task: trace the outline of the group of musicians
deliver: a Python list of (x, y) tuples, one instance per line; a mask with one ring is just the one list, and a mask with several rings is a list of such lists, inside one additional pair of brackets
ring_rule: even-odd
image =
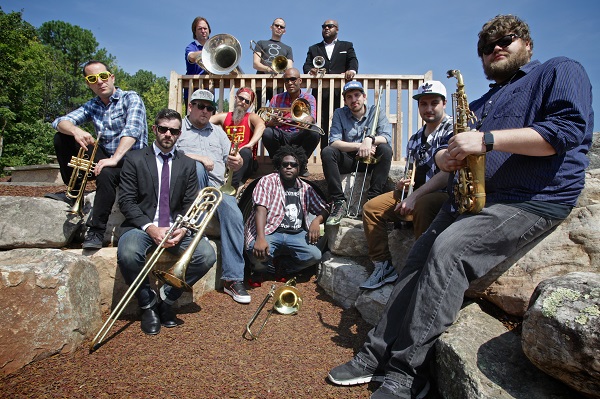
[[(249, 111), (256, 94), (244, 87), (236, 91), (233, 111), (217, 115), (213, 93), (199, 89), (190, 95), (186, 117), (167, 109), (160, 111), (152, 125), (157, 140), (148, 147), (144, 105), (137, 94), (116, 88), (114, 76), (102, 62), (90, 61), (83, 68), (84, 79), (96, 96), (78, 109), (54, 122), (56, 149), (65, 185), (69, 180), (69, 159), (82, 147), (89, 151), (99, 142), (93, 173), (98, 189), (83, 248), (100, 248), (110, 207), (119, 186), (118, 204), (126, 218), (118, 252), (118, 264), (128, 284), (140, 272), (149, 249), (159, 244), (179, 254), (189, 245), (191, 232), (183, 227), (165, 236), (177, 215), (184, 214), (201, 188), (226, 186), (231, 173), (236, 187), (252, 172), (253, 149), (271, 127), (269, 155), (273, 160), (276, 172), (262, 178), (253, 193), (253, 211), (245, 226), (235, 195), (225, 194), (217, 209), (220, 224), (224, 291), (240, 304), (251, 302), (244, 285), (244, 251), (256, 268), (274, 274), (287, 266), (292, 274), (318, 262), (322, 254), (317, 246), (320, 224), (336, 225), (346, 213), (347, 204), (339, 185), (339, 173), (348, 173), (366, 159), (373, 158), (371, 185), (362, 218), (374, 271), (361, 288), (372, 289), (396, 282), (381, 319), (369, 334), (366, 342), (350, 361), (332, 369), (327, 377), (332, 383), (342, 385), (382, 382), (371, 398), (424, 398), (429, 388), (429, 366), (436, 338), (456, 319), (468, 284), (565, 219), (573, 208), (584, 185), (593, 128), (591, 84), (581, 64), (559, 56), (542, 63), (532, 59), (533, 42), (527, 23), (513, 15), (498, 15), (483, 25), (476, 46), (486, 77), (493, 82), (488, 92), (469, 106), (459, 102), (456, 121), (446, 113), (448, 93), (441, 81), (424, 81), (414, 98), (425, 124), (410, 138), (407, 147), (407, 174), (390, 193), (385, 187), (391, 160), (391, 127), (376, 105), (366, 106), (367, 94), (359, 82), (351, 80), (359, 67), (354, 52), (351, 67), (343, 70), (348, 81), (341, 92), (345, 106), (335, 110), (331, 125), (321, 123), (327, 134), (329, 144), (322, 149), (323, 168), (331, 199), (330, 206), (302, 179), (310, 150), (292, 140), (297, 132), (308, 129), (306, 125), (292, 126), (296, 131), (284, 130), (282, 123), (288, 115), (278, 114), (266, 121)], [(174, 327), (178, 323), (171, 306), (182, 291), (166, 284), (156, 293), (146, 281), (135, 294), (143, 311), (141, 327), (146, 334), (157, 334), (161, 326)], [(460, 170), (468, 169), (471, 157), (484, 158), (485, 202), (477, 211), (459, 211)], [(417, 239), (403, 265), (392, 265), (388, 244), (387, 222), (412, 219)], [(187, 278), (190, 285), (199, 279), (215, 261), (215, 253), (204, 239), (195, 249)], [(309, 56), (323, 55), (326, 67), (335, 63), (332, 57), (338, 24), (330, 19), (323, 24), (324, 41), (310, 48)], [(301, 96), (299, 71), (293, 68), (290, 48), (290, 62), (284, 74), (287, 99), (276, 99), (277, 108), (289, 107)], [(196, 48), (186, 54), (186, 62), (193, 65), (211, 30), (207, 21), (199, 16), (192, 27)], [(276, 44), (286, 26), (280, 17), (273, 22), (271, 44)], [(98, 141), (77, 126), (87, 121), (93, 122)], [(314, 125), (314, 102), (305, 98), (312, 109), (305, 122)], [(466, 119), (473, 121), (468, 130), (453, 131)], [(52, 195), (71, 203), (71, 197)], [(456, 96), (465, 92), (461, 85)]]

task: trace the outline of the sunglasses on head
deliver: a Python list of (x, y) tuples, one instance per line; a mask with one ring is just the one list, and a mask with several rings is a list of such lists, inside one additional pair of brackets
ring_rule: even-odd
[(215, 107), (211, 105), (207, 105), (199, 103), (192, 103), (192, 105), (195, 105), (199, 110), (203, 110), (207, 109), (209, 112), (213, 112), (217, 109)]
[(323, 24), (322, 27), (322, 29), (328, 28), (330, 29), (337, 28), (337, 25), (333, 24)]
[(283, 79), (285, 80), (283, 81), (288, 82), (294, 82), (299, 78), (297, 77), (287, 77)]
[(181, 129), (174, 128), (170, 128), (165, 126), (160, 125), (156, 125), (157, 131), (162, 134), (166, 134), (168, 130), (173, 136), (177, 136), (181, 134)]
[(239, 96), (236, 96), (238, 100), (244, 102), (246, 104), (250, 104), (251, 102), (250, 100), (245, 98), (238, 95)]
[(286, 168), (288, 167), (295, 168), (296, 168), (300, 165), (296, 162), (282, 162), (281, 164), (282, 168)]
[(103, 81), (107, 81), (110, 78), (111, 74), (110, 72), (101, 72), (99, 73), (85, 76), (86, 81), (91, 84), (97, 83), (98, 79), (99, 79)]
[(492, 54), (496, 46), (498, 46), (502, 48), (504, 48), (510, 45), (515, 39), (519, 38), (519, 36), (515, 34), (509, 34), (493, 42), (487, 44), (482, 48), (482, 52), (484, 55), (488, 55)]
[(285, 26), (278, 24), (274, 24), (272, 25), (280, 29), (285, 29)]

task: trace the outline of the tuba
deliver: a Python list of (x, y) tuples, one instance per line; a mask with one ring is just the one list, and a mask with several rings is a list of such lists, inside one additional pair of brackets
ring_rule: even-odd
[[(283, 108), (263, 107), (257, 110), (256, 113), (266, 123), (273, 121), (280, 124), (296, 127), (303, 130), (309, 130), (317, 132), (321, 135), (325, 135), (325, 132), (316, 124), (304, 122), (302, 121), (308, 117), (311, 117), (311, 105), (306, 99), (298, 98), (293, 101), (290, 108)], [(284, 116), (289, 113), (292, 117), (286, 117)]]
[[(73, 206), (67, 213), (82, 216), (82, 204), (85, 190), (88, 178), (91, 176), (94, 170), (96, 163), (93, 163), (99, 144), (101, 133), (98, 133), (91, 155), (88, 157), (86, 150), (82, 147), (80, 148), (77, 156), (73, 156), (67, 166), (74, 168), (73, 169), (66, 191), (66, 197), (75, 200)], [(79, 186), (77, 189), (78, 183), (79, 181)]]
[[(453, 191), (458, 207), (459, 213), (479, 213), (485, 204), (485, 153), (476, 155), (468, 155), (466, 158), (466, 165), (458, 170), (458, 180), (453, 187)], [(469, 108), (465, 91), (463, 79), (459, 70), (451, 70), (447, 71), (447, 78), (455, 77), (457, 80), (457, 91), (452, 94), (452, 98), (454, 125), (454, 136), (469, 130), (468, 123), (476, 121), (476, 117)]]
[(234, 36), (227, 34), (218, 34), (209, 38), (204, 45), (200, 56), (196, 59), (196, 63), (201, 67), (210, 73), (216, 75), (226, 75), (232, 73), (242, 73), (241, 69), (237, 67), (241, 60), (241, 46), (239, 42)]
[(185, 274), (194, 252), (203, 237), (203, 233), (222, 199), (222, 194), (217, 188), (207, 187), (200, 191), (198, 195), (184, 216), (179, 215), (151, 256), (147, 260), (145, 265), (94, 338), (89, 349), (90, 353), (97, 349), (131, 299), (155, 265), (165, 249), (163, 245), (177, 229), (184, 228), (196, 232), (194, 238), (177, 263), (167, 271), (154, 271), (158, 279), (177, 288), (191, 291), (191, 287), (186, 282)]

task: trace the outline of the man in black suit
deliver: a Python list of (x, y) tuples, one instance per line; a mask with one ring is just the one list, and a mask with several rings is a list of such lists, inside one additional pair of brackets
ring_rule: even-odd
[[(130, 285), (136, 278), (145, 265), (147, 252), (161, 243), (173, 222), (179, 214), (185, 215), (197, 196), (199, 189), (195, 161), (173, 148), (181, 132), (181, 117), (178, 112), (170, 109), (162, 109), (157, 115), (152, 128), (157, 138), (152, 146), (127, 153), (122, 170), (118, 202), (121, 210), (126, 219), (121, 225), (122, 233), (118, 245), (117, 259), (118, 265), (126, 283)], [(144, 333), (151, 335), (158, 334), (162, 325), (166, 327), (174, 327), (178, 324), (171, 306), (181, 295), (183, 291), (168, 284), (163, 285), (158, 294), (152, 289), (147, 277), (136, 293), (139, 306), (143, 310), (141, 328)], [(186, 271), (186, 283), (192, 286), (204, 275), (216, 261), (216, 255), (208, 240), (202, 239), (196, 248)], [(192, 240), (184, 227), (174, 230), (163, 246), (170, 252), (181, 256)]]
[[(325, 63), (323, 67), (326, 74), (344, 74), (345, 79), (348, 81), (352, 80), (358, 71), (358, 60), (352, 42), (337, 40), (338, 34), (339, 26), (337, 21), (329, 19), (322, 26), (322, 33), (323, 41), (309, 47), (303, 69), (304, 73), (308, 73), (316, 77), (320, 70), (314, 66), (313, 61), (315, 57), (320, 56), (324, 57)], [(323, 90), (322, 95), (321, 108), (322, 112), (321, 127), (326, 133), (321, 139), (321, 149), (328, 145), (329, 117), (329, 90)], [(334, 90), (334, 109), (339, 108), (341, 98), (339, 89)]]

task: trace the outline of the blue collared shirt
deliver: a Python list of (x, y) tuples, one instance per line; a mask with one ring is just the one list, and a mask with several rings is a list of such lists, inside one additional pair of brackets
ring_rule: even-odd
[[(356, 119), (348, 107), (348, 105), (335, 110), (333, 116), (329, 134), (329, 144), (331, 145), (334, 141), (341, 140), (345, 142), (362, 142), (366, 130), (371, 128), (369, 117), (375, 110), (375, 106), (370, 106), (365, 114), (360, 120)], [(377, 125), (376, 132), (367, 132), (367, 135), (372, 134), (384, 137), (389, 145), (393, 142), (391, 137), (392, 127), (384, 113), (380, 111)]]
[(51, 124), (55, 130), (61, 121), (67, 120), (78, 126), (92, 121), (97, 137), (100, 132), (100, 146), (104, 148), (109, 155), (114, 155), (122, 137), (135, 137), (136, 142), (131, 149), (139, 149), (147, 146), (148, 136), (145, 106), (141, 98), (136, 92), (122, 90), (117, 87), (106, 106), (99, 97), (93, 98), (80, 107), (66, 115), (58, 118)]

